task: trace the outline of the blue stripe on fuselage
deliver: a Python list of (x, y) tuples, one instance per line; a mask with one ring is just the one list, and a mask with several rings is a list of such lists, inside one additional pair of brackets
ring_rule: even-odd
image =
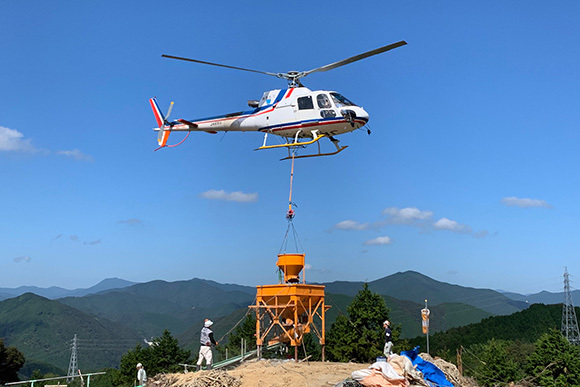
[[(285, 94), (288, 89), (285, 89), (280, 91), (275, 100), (272, 104), (266, 105), (252, 110), (233, 113), (221, 115), (189, 120), (191, 122), (197, 122), (213, 120), (218, 119), (233, 118), (233, 117), (249, 115), (255, 114), (272, 107), (276, 104), (281, 101)], [(177, 120), (173, 122), (177, 124)]]
[(335, 117), (331, 117), (329, 118), (317, 119), (298, 121), (280, 124), (268, 126), (266, 127), (260, 128), (259, 131), (263, 131), (279, 129), (288, 126), (293, 126), (306, 124), (311, 123), (320, 122), (324, 122), (325, 123), (329, 121), (334, 121), (339, 122), (344, 121), (344, 119)]
[(287, 90), (288, 89), (284, 89), (280, 91), (273, 104), (275, 104), (282, 100), (282, 99), (285, 94)]

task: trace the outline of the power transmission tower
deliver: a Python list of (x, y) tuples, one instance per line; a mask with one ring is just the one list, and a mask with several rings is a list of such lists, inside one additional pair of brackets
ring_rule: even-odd
[(567, 267), (565, 267), (564, 280), (564, 288), (565, 298), (563, 308), (562, 317), (561, 332), (564, 337), (568, 340), (570, 344), (576, 345), (580, 345), (580, 334), (574, 306), (570, 290), (569, 275), (567, 271)]
[(77, 373), (78, 371), (77, 354), (77, 350), (78, 344), (77, 336), (75, 333), (72, 343), (72, 349), (67, 376), (67, 382), (68, 382), (72, 381), (74, 377)]

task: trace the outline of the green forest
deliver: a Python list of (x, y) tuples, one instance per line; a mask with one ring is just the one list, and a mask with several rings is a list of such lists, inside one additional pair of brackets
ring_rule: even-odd
[[(528, 308), (509, 315), (485, 317), (478, 322), (435, 332), (429, 336), (429, 349), (426, 334), (410, 338), (401, 334), (407, 324), (416, 324), (408, 319), (393, 321), (394, 352), (398, 353), (418, 347), (420, 352), (428, 352), (458, 366), (465, 376), (473, 377), (480, 386), (501, 386), (519, 382), (529, 386), (580, 386), (580, 347), (570, 345), (560, 332), (562, 305), (533, 304)], [(399, 301), (373, 291), (367, 283), (356, 294), (346, 297), (334, 296), (334, 300), (346, 301), (335, 305), (332, 321), (326, 333), (325, 357), (332, 361), (369, 363), (382, 354), (384, 341), (383, 320), (392, 319), (392, 310), (401, 310)], [(24, 329), (19, 329), (21, 342), (34, 346), (34, 338), (47, 332), (53, 332), (55, 341), (61, 341), (70, 336), (73, 324), (89, 326), (91, 334), (105, 343), (113, 342), (124, 343), (128, 335), (119, 335), (125, 328), (102, 319), (96, 319), (55, 301), (29, 294), (4, 302), (2, 332), (9, 333), (25, 321), (29, 322)], [(166, 328), (160, 336), (150, 339), (150, 345), (146, 345), (134, 335), (133, 346), (123, 350), (116, 363), (90, 372), (105, 371), (106, 375), (94, 375), (90, 382), (93, 387), (117, 386), (121, 387), (134, 386), (135, 366), (138, 362), (145, 364), (148, 374), (182, 371), (180, 364), (195, 364), (198, 348), (190, 343), (198, 343), (199, 326), (194, 325), (186, 333), (188, 339), (185, 348)], [(216, 329), (216, 337), (221, 342), (214, 352), (215, 362), (239, 354), (244, 341), (247, 352), (255, 348), (255, 315), (237, 308), (234, 313), (224, 314), (222, 325), (230, 330)], [(42, 379), (62, 375), (64, 371), (32, 362), (25, 362), (26, 354), (31, 350), (25, 345), (21, 347), (0, 340), (0, 384), (21, 379)], [(321, 360), (322, 347), (312, 335), (306, 335), (299, 350), (299, 357)], [(263, 357), (270, 358), (285, 356), (283, 352), (265, 352)], [(67, 384), (72, 387), (81, 385), (79, 378)], [(433, 313), (432, 317), (435, 321), (439, 313)], [(37, 382), (34, 386), (42, 386), (43, 382)], [(472, 309), (463, 308), (468, 314)]]

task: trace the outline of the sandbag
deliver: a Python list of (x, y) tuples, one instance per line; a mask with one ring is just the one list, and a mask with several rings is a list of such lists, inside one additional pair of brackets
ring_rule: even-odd
[(355, 371), (351, 373), (351, 378), (357, 381), (361, 384), (366, 387), (409, 387), (409, 383), (405, 378), (401, 378), (397, 375), (398, 379), (388, 379), (382, 371), (378, 369), (374, 368), (368, 368)]
[(412, 384), (417, 385), (428, 386), (424, 379), (423, 374), (414, 367), (410, 359), (406, 356), (401, 356), (394, 354), (388, 358), (388, 363), (391, 364), (397, 373), (410, 379)]

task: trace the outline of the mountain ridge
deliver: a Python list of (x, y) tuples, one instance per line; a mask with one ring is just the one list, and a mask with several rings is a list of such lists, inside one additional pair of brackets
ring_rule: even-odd
[[(159, 336), (168, 328), (183, 346), (193, 350), (199, 343), (198, 337), (204, 318), (211, 318), (215, 323), (216, 338), (225, 335), (246, 312), (248, 305), (252, 304), (256, 293), (255, 287), (232, 284), (221, 284), (215, 281), (193, 278), (188, 280), (170, 282), (161, 280), (133, 284), (125, 287), (110, 289), (111, 283), (105, 283), (101, 289), (89, 288), (96, 292), (77, 297), (66, 297), (53, 300), (29, 293), (0, 302), (0, 337), (6, 337), (7, 344), (22, 348), (27, 359), (37, 363), (49, 361), (61, 367), (67, 364), (72, 336), (77, 332), (82, 339), (100, 337), (103, 343), (136, 343), (143, 345), (143, 338)], [(368, 283), (371, 290), (382, 296), (391, 312), (390, 318), (394, 325), (401, 325), (403, 339), (408, 338), (421, 333), (420, 309), (424, 307), (424, 299), (428, 299), (433, 318), (432, 327), (433, 332), (474, 323), (498, 314), (508, 314), (510, 308), (519, 311), (527, 308), (529, 304), (508, 297), (490, 289), (469, 288), (437, 281), (417, 272), (407, 271), (393, 274)], [(327, 304), (332, 306), (327, 315), (326, 324), (327, 330), (339, 314), (344, 314), (352, 299), (363, 286), (364, 282), (335, 281), (326, 284)], [(111, 352), (107, 359), (95, 359), (91, 366), (104, 366), (119, 359), (121, 354)], [(60, 357), (42, 357), (42, 348), (49, 353), (58, 353)], [(106, 348), (120, 349), (113, 344)]]
[(78, 338), (78, 347), (79, 353), (86, 361), (84, 369), (97, 369), (116, 366), (123, 353), (141, 341), (140, 336), (131, 329), (123, 325), (85, 313), (56, 301), (30, 293), (26, 293), (17, 297), (11, 298), (0, 302), (0, 337), (4, 337), (6, 345), (14, 345), (24, 354), (27, 363), (38, 363), (38, 368), (43, 369), (42, 364), (49, 363), (66, 370), (71, 354), (71, 344), (75, 334)]
[[(376, 280), (368, 282), (369, 290), (384, 295), (388, 295), (398, 299), (421, 303), (427, 300), (429, 305), (437, 305), (444, 302), (456, 302), (466, 304), (493, 314), (510, 314), (529, 307), (525, 302), (512, 299), (496, 291), (489, 289), (480, 289), (451, 284), (433, 279), (418, 272), (409, 270), (404, 272), (398, 272)], [(361, 289), (364, 282), (335, 281), (331, 283), (324, 283), (327, 292), (353, 295)], [(434, 288), (438, 290), (433, 293)]]
[(90, 294), (122, 288), (135, 284), (136, 283), (115, 277), (111, 278), (106, 278), (95, 285), (88, 288), (80, 288), (71, 290), (56, 286), (45, 288), (34, 286), (22, 286), (15, 288), (0, 288), (0, 301), (10, 298), (17, 297), (26, 293), (32, 293), (52, 300), (65, 297), (74, 296), (79, 297)]

